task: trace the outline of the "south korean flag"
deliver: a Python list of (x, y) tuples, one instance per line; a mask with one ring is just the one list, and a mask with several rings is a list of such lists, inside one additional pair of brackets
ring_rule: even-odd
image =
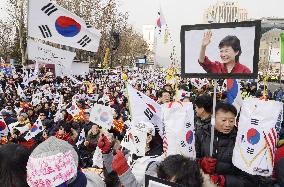
[(278, 139), (279, 128), (281, 125), (283, 113), (283, 103), (275, 101), (270, 100), (270, 101), (259, 100), (258, 98), (246, 98), (243, 103), (242, 108), (239, 119), (237, 136), (232, 159), (233, 164), (238, 168), (250, 174), (255, 175), (266, 176), (271, 176), (273, 171), (275, 160), (276, 143)]
[(89, 51), (96, 52), (98, 48), (100, 40), (101, 35), (99, 30), (90, 27), (83, 19), (61, 7), (54, 2), (49, 0), (30, 0), (29, 6), (28, 21), (28, 36), (48, 41), (55, 43)]

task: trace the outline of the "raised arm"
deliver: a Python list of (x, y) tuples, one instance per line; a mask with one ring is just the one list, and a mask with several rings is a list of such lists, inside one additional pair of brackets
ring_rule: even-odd
[(202, 64), (204, 62), (205, 56), (206, 47), (208, 46), (211, 41), (212, 33), (211, 31), (208, 31), (204, 33), (201, 46), (199, 57), (198, 62)]

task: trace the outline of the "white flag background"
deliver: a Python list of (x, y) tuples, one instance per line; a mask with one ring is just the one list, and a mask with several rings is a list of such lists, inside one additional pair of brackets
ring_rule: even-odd
[(24, 92), (21, 87), (19, 83), (17, 90), (17, 94), (22, 98), (26, 97), (25, 96)]
[(28, 57), (30, 60), (34, 60), (38, 62), (43, 63), (59, 65), (63, 66), (66, 69), (71, 70), (71, 65), (77, 53), (55, 48), (51, 46), (40, 43), (29, 39), (28, 42), (27, 47), (28, 53)]
[(100, 40), (101, 35), (99, 31), (93, 28), (88, 29), (84, 20), (79, 17), (56, 4), (54, 1), (46, 0), (29, 0), (28, 25), (28, 36), (48, 41), (55, 43), (64, 45), (89, 51), (96, 52), (98, 48)]
[(175, 102), (171, 102), (163, 105), (162, 112), (162, 118), (165, 125), (165, 134), (167, 141), (168, 146), (167, 151), (167, 155), (176, 154), (181, 154), (188, 157), (195, 158), (196, 156), (195, 146), (194, 121), (194, 112), (192, 103), (186, 102), (187, 103)]
[(274, 159), (274, 155), (276, 148), (277, 137), (280, 130), (282, 118), (283, 108), (283, 104), (279, 102), (273, 101), (266, 101), (260, 100), (256, 98), (249, 98), (244, 100), (240, 116), (240, 120), (238, 126), (238, 132), (237, 136), (234, 150), (233, 155), (233, 164), (237, 167), (246, 172), (253, 175), (270, 176), (272, 175)]
[(67, 109), (67, 112), (73, 116), (73, 117), (79, 114), (80, 113), (80, 109), (77, 105), (75, 101), (72, 101), (72, 103), (71, 107)]
[(139, 128), (138, 129), (135, 125), (131, 125), (131, 127), (127, 129), (126, 134), (123, 139), (121, 143), (121, 146), (126, 148), (131, 151), (130, 152), (131, 154), (135, 154), (138, 156), (145, 156), (145, 149), (146, 145), (147, 131), (143, 129)]
[(96, 167), (103, 168), (103, 156), (101, 150), (98, 148), (97, 147), (93, 155), (93, 167), (98, 166)]
[(141, 92), (135, 89), (130, 85), (127, 85), (127, 89), (129, 101), (131, 112), (132, 121), (135, 125), (141, 121), (149, 122), (153, 124), (154, 124), (155, 128), (159, 133), (159, 134), (162, 138), (163, 130), (163, 124), (160, 117), (161, 117), (161, 106), (153, 100)]
[(96, 104), (92, 108), (90, 114), (90, 121), (97, 124), (106, 129), (110, 129), (112, 127), (113, 123), (113, 108), (110, 108), (112, 107)]

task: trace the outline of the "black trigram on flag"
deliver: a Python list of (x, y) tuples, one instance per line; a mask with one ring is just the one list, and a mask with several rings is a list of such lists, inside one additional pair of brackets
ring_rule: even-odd
[(56, 5), (51, 4), (53, 3), (48, 3), (47, 5), (43, 6), (41, 10), (46, 14), (49, 16), (53, 13), (58, 10), (55, 6)]
[(186, 128), (190, 128), (191, 127), (191, 123), (189, 122), (190, 123), (186, 123)]
[(91, 42), (91, 40), (86, 34), (84, 37), (77, 42), (80, 46), (81, 44), (81, 47), (85, 47), (87, 44)]
[(89, 21), (85, 21), (87, 29), (88, 28), (92, 28), (92, 26)]
[(254, 149), (249, 147), (247, 149), (247, 153), (252, 154), (254, 153)]
[(140, 93), (138, 91), (137, 94), (142, 100), (142, 97)]
[(193, 150), (192, 146), (189, 146), (188, 151), (190, 152), (194, 151)]
[(135, 142), (138, 143), (140, 142), (139, 138), (136, 136), (134, 136)]
[(254, 125), (259, 125), (259, 120), (257, 119), (251, 119), (251, 124)]
[(43, 25), (39, 26), (39, 28), (44, 38), (52, 37), (52, 35), (48, 26), (46, 25)]
[(148, 108), (144, 111), (144, 113), (149, 120), (151, 120), (153, 117), (154, 116), (152, 111)]
[(185, 143), (182, 139), (181, 144), (181, 146), (184, 147), (187, 145)]

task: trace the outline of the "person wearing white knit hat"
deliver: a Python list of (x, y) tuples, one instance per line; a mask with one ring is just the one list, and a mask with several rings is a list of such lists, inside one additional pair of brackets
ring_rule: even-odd
[(63, 140), (58, 139), (52, 136), (36, 147), (30, 156), (27, 165), (27, 183), (32, 187), (36, 187), (40, 186), (43, 187), (102, 187), (106, 185), (101, 178), (95, 173), (83, 172), (78, 169), (78, 155), (72, 146), (67, 142)]

